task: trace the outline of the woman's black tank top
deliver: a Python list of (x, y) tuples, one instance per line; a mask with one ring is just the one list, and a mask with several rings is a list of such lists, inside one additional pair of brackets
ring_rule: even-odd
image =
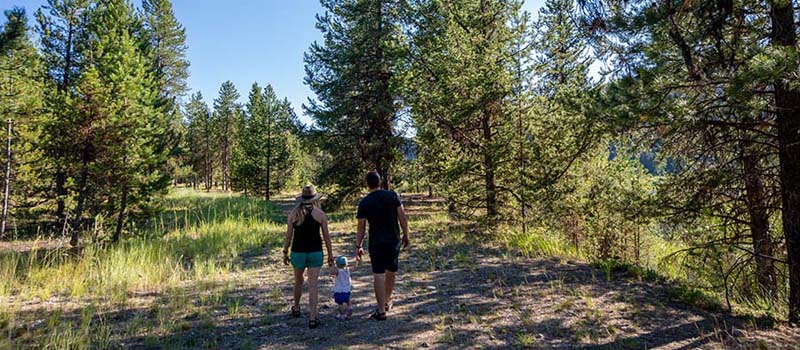
[(322, 242), (320, 230), (321, 226), (313, 217), (311, 213), (313, 210), (307, 210), (302, 225), (293, 225), (294, 229), (291, 251), (300, 253), (315, 252), (322, 252)]

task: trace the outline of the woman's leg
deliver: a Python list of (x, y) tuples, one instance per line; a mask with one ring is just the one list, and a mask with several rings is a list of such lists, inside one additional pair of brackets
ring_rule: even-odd
[(318, 288), (318, 278), (320, 271), (320, 267), (309, 267), (308, 270), (309, 294), (310, 316), (311, 321), (317, 318)]
[(294, 304), (292, 308), (294, 310), (299, 310), (299, 304), (302, 294), (302, 287), (304, 280), (303, 276), (304, 272), (304, 269), (294, 269), (294, 277), (293, 294), (293, 298)]

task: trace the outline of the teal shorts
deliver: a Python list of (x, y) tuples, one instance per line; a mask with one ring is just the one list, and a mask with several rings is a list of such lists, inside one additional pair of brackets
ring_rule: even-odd
[(291, 252), (291, 257), (290, 257), (292, 266), (296, 269), (300, 269), (321, 267), (323, 264), (323, 251), (317, 252)]

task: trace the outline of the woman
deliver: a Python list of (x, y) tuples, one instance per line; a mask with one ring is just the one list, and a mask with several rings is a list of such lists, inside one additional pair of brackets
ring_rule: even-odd
[[(317, 311), (318, 297), (318, 277), (323, 264), (322, 237), (324, 239), (328, 255), (327, 261), (329, 266), (333, 266), (333, 259), (332, 250), (326, 215), (320, 208), (319, 202), (321, 195), (317, 193), (313, 185), (308, 185), (303, 188), (301, 195), (296, 200), (296, 205), (288, 215), (288, 222), (283, 251), (284, 264), (289, 265), (290, 261), (294, 269), (294, 285), (293, 289), (294, 303), (291, 309), (292, 317), (300, 317), (299, 303), (302, 294), (303, 276), (306, 269), (308, 270), (310, 316), (308, 324), (309, 328), (317, 328), (320, 324)], [(288, 250), (291, 242), (291, 257)]]

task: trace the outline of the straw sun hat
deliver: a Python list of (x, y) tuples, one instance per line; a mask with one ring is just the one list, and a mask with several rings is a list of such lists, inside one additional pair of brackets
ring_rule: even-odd
[(299, 203), (312, 203), (317, 201), (323, 196), (317, 192), (315, 186), (311, 185), (307, 185), (303, 187), (300, 197), (299, 195), (295, 200)]

